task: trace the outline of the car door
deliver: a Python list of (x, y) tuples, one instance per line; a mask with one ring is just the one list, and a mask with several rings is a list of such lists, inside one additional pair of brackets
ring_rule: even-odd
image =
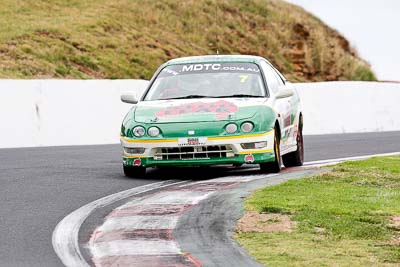
[(299, 98), (297, 93), (294, 87), (290, 82), (286, 82), (284, 86), (280, 87), (281, 90), (292, 89), (293, 95), (289, 97), (281, 99), (286, 106), (288, 110), (286, 114), (284, 125), (285, 129), (286, 143), (285, 142), (286, 147), (281, 150), (289, 149), (297, 145), (297, 138), (296, 140), (297, 131), (299, 103)]
[[(281, 150), (284, 154), (284, 151), (292, 146), (295, 142), (293, 135), (295, 122), (294, 121), (296, 114), (293, 114), (293, 110), (297, 110), (292, 105), (297, 105), (296, 96), (294, 95), (292, 96), (276, 99), (274, 106), (275, 109), (278, 114), (278, 119), (280, 124), (281, 130)], [(290, 83), (286, 84), (286, 82), (281, 74), (276, 71), (269, 63), (263, 61), (261, 64), (267, 83), (270, 94), (276, 96), (280, 90), (284, 90), (293, 87)]]

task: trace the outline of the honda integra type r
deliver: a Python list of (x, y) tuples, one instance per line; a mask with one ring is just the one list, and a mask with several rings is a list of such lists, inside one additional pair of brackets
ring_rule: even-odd
[(286, 167), (303, 165), (303, 119), (299, 97), (293, 85), (266, 59), (254, 56), (224, 56), (218, 55), (174, 59), (162, 65), (155, 73), (142, 97), (137, 101), (133, 95), (122, 95), (122, 101), (134, 105), (123, 121), (121, 129), (121, 143), (123, 147), (123, 168), (126, 175), (132, 177), (144, 176), (147, 167), (178, 166), (222, 165), (258, 164), (263, 172), (279, 172), (283, 163)]

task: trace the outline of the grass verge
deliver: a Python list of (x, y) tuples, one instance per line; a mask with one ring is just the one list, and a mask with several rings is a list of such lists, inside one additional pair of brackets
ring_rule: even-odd
[(237, 232), (236, 237), (237, 241), (249, 251), (259, 262), (269, 266), (394, 266), (400, 266), (400, 156), (373, 158), (365, 161), (349, 162), (335, 166), (330, 172), (299, 180), (289, 181), (280, 185), (263, 189), (255, 193), (246, 200), (245, 206), (248, 211), (257, 211), (261, 213), (273, 213), (288, 214), (295, 223), (296, 227), (289, 232)]

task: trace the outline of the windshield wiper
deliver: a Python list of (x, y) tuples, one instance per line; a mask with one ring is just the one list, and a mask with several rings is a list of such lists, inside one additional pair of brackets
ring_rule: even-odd
[(180, 99), (185, 99), (200, 98), (208, 98), (211, 96), (197, 95), (186, 95), (188, 96), (177, 97), (171, 98), (159, 99), (161, 100), (165, 100)]
[(216, 96), (195, 95), (190, 95), (179, 97), (170, 98), (160, 99), (158, 100), (166, 100), (181, 99), (185, 99), (202, 98), (230, 98), (234, 97), (239, 98), (247, 98), (245, 97), (252, 98), (264, 98), (265, 96), (254, 95), (242, 94), (234, 94), (234, 95)]
[(263, 98), (266, 96), (253, 95), (243, 94), (235, 94), (233, 95), (217, 96), (214, 98), (226, 98), (235, 97), (239, 98), (244, 97), (242, 98), (248, 97)]

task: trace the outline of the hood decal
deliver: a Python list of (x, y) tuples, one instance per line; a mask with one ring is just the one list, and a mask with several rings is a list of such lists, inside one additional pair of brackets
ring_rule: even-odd
[(181, 105), (167, 107), (158, 111), (155, 115), (160, 118), (177, 116), (195, 113), (215, 113), (218, 120), (226, 119), (230, 114), (237, 112), (239, 108), (234, 103), (224, 100), (220, 100), (213, 102), (207, 103), (199, 101), (190, 103), (185, 103)]
[(168, 123), (191, 122), (206, 122), (226, 120), (239, 120), (252, 117), (263, 104), (267, 100), (260, 98), (229, 98), (217, 99), (205, 98), (203, 99), (166, 100), (152, 101), (143, 101), (138, 103), (134, 112), (134, 121), (142, 123)]

